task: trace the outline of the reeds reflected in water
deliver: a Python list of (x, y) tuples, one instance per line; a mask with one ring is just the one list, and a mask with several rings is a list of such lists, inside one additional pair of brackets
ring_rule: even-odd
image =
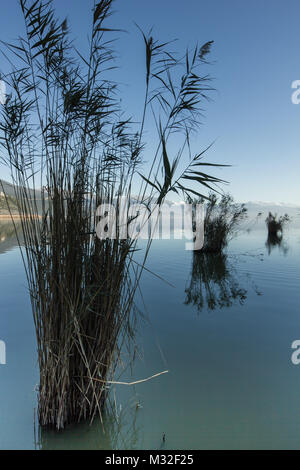
[(232, 263), (229, 259), (227, 254), (221, 253), (212, 254), (208, 253), (194, 252), (190, 277), (185, 290), (186, 295), (185, 304), (195, 306), (199, 312), (206, 308), (209, 310), (219, 309), (232, 306), (235, 302), (243, 305), (247, 297), (247, 290), (240, 285), (237, 273)]
[(16, 220), (13, 225), (11, 219), (4, 219), (0, 221), (0, 254), (4, 253), (11, 250), (17, 246), (18, 246), (18, 237), (21, 242), (22, 238), (22, 233), (21, 222)]
[(279, 233), (268, 233), (268, 237), (265, 246), (266, 244), (267, 251), (269, 256), (275, 248), (277, 248), (286, 256), (288, 252), (289, 248), (287, 244), (283, 239), (283, 235), (280, 231)]
[(119, 410), (114, 409), (104, 412), (102, 418), (103, 422), (102, 424), (100, 418), (95, 419), (93, 423), (83, 422), (79, 424), (67, 426), (64, 432), (42, 427), (39, 427), (38, 436), (36, 435), (35, 448), (39, 450), (104, 450), (127, 449), (138, 449), (140, 430), (137, 424), (138, 410), (134, 407), (129, 406), (122, 409), (121, 405)]

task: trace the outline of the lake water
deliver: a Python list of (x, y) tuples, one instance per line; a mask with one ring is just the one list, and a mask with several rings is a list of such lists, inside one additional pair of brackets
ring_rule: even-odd
[(13, 231), (2, 221), (0, 227), (0, 339), (6, 343), (6, 365), (0, 365), (0, 449), (161, 449), (300, 449), (300, 366), (293, 365), (291, 343), (300, 338), (300, 229), (292, 223), (281, 242), (266, 245), (266, 230), (263, 226), (243, 233), (231, 243), (226, 256), (212, 258), (194, 255), (184, 249), (184, 240), (158, 240), (153, 243), (147, 267), (168, 282), (164, 282), (149, 272), (144, 273), (141, 285), (142, 297), (138, 295), (137, 304), (146, 316), (139, 320), (135, 339), (138, 349), (132, 371), (128, 370), (123, 373), (121, 380), (129, 382), (142, 379), (165, 370), (170, 372), (147, 382), (134, 386), (118, 386), (112, 390), (112, 397), (116, 396), (114, 412), (104, 418), (104, 431), (100, 422), (73, 426), (60, 433), (39, 430), (34, 418), (38, 377), (35, 338), (31, 311), (22, 262)]

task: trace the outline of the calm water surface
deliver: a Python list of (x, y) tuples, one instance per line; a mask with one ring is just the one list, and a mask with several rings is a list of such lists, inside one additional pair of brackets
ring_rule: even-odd
[[(132, 372), (128, 369), (122, 375), (122, 381), (140, 380), (167, 369), (169, 373), (134, 387), (118, 386), (115, 390), (116, 402), (114, 414), (105, 416), (104, 430), (99, 420), (90, 425), (73, 426), (61, 433), (40, 431), (34, 421), (38, 376), (35, 337), (23, 266), (15, 237), (8, 224), (1, 221), (0, 226), (0, 339), (6, 342), (7, 365), (0, 365), (0, 449), (70, 449), (74, 448), (113, 449), (200, 449), (261, 448), (300, 449), (300, 368), (291, 363), (291, 343), (300, 337), (300, 229), (291, 226), (285, 235), (284, 240), (266, 244), (266, 230), (262, 228), (243, 234), (231, 243), (227, 255), (213, 258), (194, 255), (184, 249), (184, 240), (154, 240), (147, 267), (166, 280), (164, 282), (148, 272), (144, 274), (141, 286), (143, 297), (138, 296), (137, 303), (146, 316), (145, 320), (139, 320), (135, 339), (138, 349)], [(166, 443), (162, 443), (163, 432), (166, 436)]]

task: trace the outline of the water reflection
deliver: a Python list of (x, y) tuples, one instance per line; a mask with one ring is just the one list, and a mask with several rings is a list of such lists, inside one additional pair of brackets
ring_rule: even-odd
[(236, 271), (233, 265), (229, 260), (227, 254), (212, 254), (208, 253), (194, 252), (193, 255), (192, 267), (189, 281), (185, 290), (186, 295), (185, 304), (195, 306), (199, 312), (205, 307), (211, 310), (218, 308), (230, 307), (236, 302), (242, 305), (245, 301), (247, 297), (247, 290), (239, 285)]
[(275, 248), (277, 248), (286, 256), (288, 252), (289, 248), (286, 242), (284, 241), (283, 240), (283, 236), (281, 232), (277, 233), (269, 233), (268, 236), (266, 243), (266, 246), (269, 256)]
[[(11, 250), (18, 245), (18, 239), (21, 235), (21, 222), (17, 220), (15, 222), (15, 227), (10, 219), (0, 219), (0, 254), (4, 253)], [(15, 230), (16, 227), (16, 232)]]
[(139, 449), (139, 430), (137, 424), (138, 409), (130, 408), (123, 412), (112, 411), (103, 416), (103, 422), (98, 418), (94, 420), (92, 424), (86, 422), (69, 426), (63, 431), (48, 430), (40, 428), (38, 441), (35, 446), (38, 450), (104, 450), (127, 449)]

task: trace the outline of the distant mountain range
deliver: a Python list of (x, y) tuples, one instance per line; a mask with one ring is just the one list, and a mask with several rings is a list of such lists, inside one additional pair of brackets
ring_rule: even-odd
[[(248, 210), (248, 214), (249, 218), (256, 217), (258, 213), (261, 213), (262, 218), (270, 212), (280, 215), (287, 213), (292, 217), (300, 218), (300, 204), (290, 204), (281, 202), (277, 203), (273, 202), (257, 201), (250, 201), (245, 204)], [(10, 202), (12, 203), (15, 199), (14, 185), (4, 180), (0, 180), (0, 196), (4, 189), (5, 194), (11, 198)], [(35, 190), (35, 195), (37, 200), (41, 199), (41, 190)], [(174, 202), (169, 200), (165, 203), (169, 205), (176, 204), (182, 204), (182, 202)], [(136, 204), (137, 198), (133, 196), (131, 201)], [(1, 205), (1, 201), (0, 200), (0, 214), (4, 209)], [(34, 195), (34, 190), (32, 190), (32, 198)], [(3, 207), (3, 200), (2, 205)]]
[(8, 206), (9, 204), (10, 210), (13, 214), (17, 212), (17, 208), (16, 199), (15, 200), (13, 185), (10, 184), (4, 181), (3, 181), (1, 186), (1, 179), (0, 182), (0, 215), (5, 215), (9, 214)]
[(254, 202), (250, 201), (245, 204), (248, 210), (249, 215), (253, 215), (251, 214), (261, 212), (264, 214), (268, 214), (268, 212), (275, 213), (279, 215), (282, 215), (286, 213), (292, 216), (300, 215), (300, 205), (294, 204), (283, 203), (265, 202)]
[[(14, 185), (2, 179), (0, 179), (0, 193), (3, 192), (2, 186), (4, 189), (4, 191), (7, 196), (15, 197), (14, 186)], [(29, 190), (29, 194), (33, 197), (35, 192), (35, 194), (37, 199), (40, 199), (41, 197), (41, 191), (39, 190), (35, 190), (31, 189), (33, 190)]]
[[(4, 180), (0, 179), (0, 215), (8, 215), (9, 211), (7, 205), (7, 200), (9, 204), (10, 209), (13, 214), (17, 213), (17, 203), (15, 195), (14, 185)], [(38, 210), (40, 210), (42, 206), (41, 205), (41, 191), (37, 190), (29, 190), (29, 194), (33, 199), (34, 193), (37, 201)], [(4, 193), (5, 195), (7, 197), (4, 197)]]
[(261, 201), (250, 201), (246, 203), (247, 207), (258, 207), (263, 208), (268, 207), (266, 208), (272, 207), (275, 211), (275, 209), (280, 210), (283, 208), (300, 210), (300, 203), (298, 204), (294, 204), (281, 202), (275, 203), (277, 202)]
[(5, 181), (0, 179), (0, 193), (3, 192), (3, 188), (6, 195), (14, 197), (14, 186), (11, 184)]

